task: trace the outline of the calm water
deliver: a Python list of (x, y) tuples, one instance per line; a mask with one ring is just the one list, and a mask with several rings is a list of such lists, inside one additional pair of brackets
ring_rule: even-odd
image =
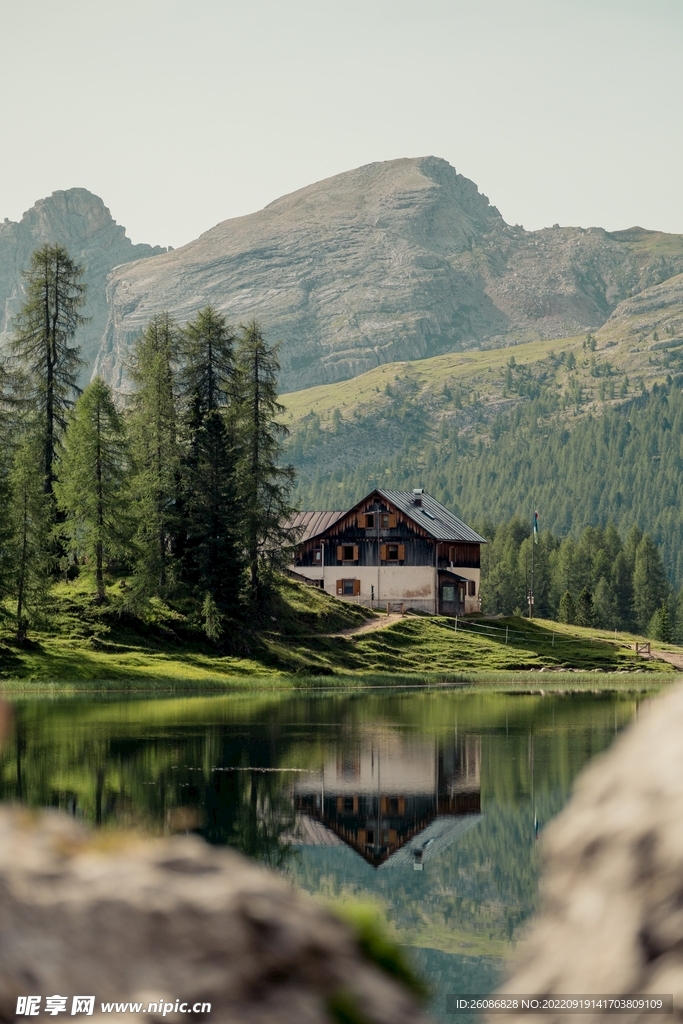
[(537, 888), (537, 835), (567, 801), (576, 773), (638, 714), (635, 697), (598, 696), (546, 697), (399, 692), (308, 697), (275, 695), (138, 699), (68, 699), (17, 701), (0, 714), (0, 799), (57, 807), (104, 827), (132, 825), (154, 833), (195, 829), (214, 844), (229, 844), (288, 873), (300, 887), (326, 898), (372, 902), (426, 977), (433, 993), (432, 1011), (440, 1018), (446, 993), (487, 992), (498, 982), (521, 926), (534, 908)]

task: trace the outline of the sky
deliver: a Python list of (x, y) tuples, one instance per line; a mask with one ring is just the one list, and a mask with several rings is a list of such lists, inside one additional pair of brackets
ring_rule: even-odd
[(287, 192), (363, 164), (407, 156), (440, 155), (475, 182), (508, 221), (533, 229), (557, 223), (618, 229), (635, 225), (682, 233), (681, 170), (683, 166), (683, 2), (675, 0), (325, 0), (0, 0), (0, 119), (3, 143), (0, 164), (0, 216), (16, 220), (38, 199), (58, 189), (83, 186), (100, 196), (134, 241), (178, 247), (224, 219), (250, 213)]

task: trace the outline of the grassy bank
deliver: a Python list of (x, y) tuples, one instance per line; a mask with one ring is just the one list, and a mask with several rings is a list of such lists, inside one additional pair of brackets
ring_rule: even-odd
[(676, 671), (663, 661), (645, 659), (633, 651), (634, 637), (516, 618), (460, 622), (456, 631), (453, 619), (411, 615), (373, 632), (353, 632), (377, 617), (364, 609), (341, 602), (314, 589), (284, 579), (267, 616), (258, 629), (237, 626), (221, 648), (211, 644), (181, 608), (155, 602), (141, 615), (132, 614), (126, 605), (125, 580), (111, 586), (108, 605), (94, 606), (88, 579), (54, 585), (46, 618), (23, 645), (15, 642), (8, 622), (0, 632), (0, 687), (6, 691), (73, 692), (89, 690), (154, 692), (295, 687), (359, 687), (401, 685), (480, 687), (514, 690), (638, 689), (673, 680)]

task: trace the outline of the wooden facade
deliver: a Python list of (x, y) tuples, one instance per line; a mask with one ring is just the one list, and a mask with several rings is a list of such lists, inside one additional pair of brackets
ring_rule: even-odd
[[(463, 615), (480, 609), (480, 547), (484, 540), (423, 491), (406, 492), (375, 490), (347, 512), (300, 514), (301, 540), (297, 548), (293, 568), (299, 574), (339, 597), (377, 606), (394, 600), (414, 609), (449, 615)], [(309, 521), (325, 526), (306, 534), (306, 526)]]

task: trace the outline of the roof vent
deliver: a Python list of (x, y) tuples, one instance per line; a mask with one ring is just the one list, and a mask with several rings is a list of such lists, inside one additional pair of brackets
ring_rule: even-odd
[(413, 502), (416, 506), (420, 507), (422, 504), (422, 499), (424, 492), (423, 488), (414, 488), (412, 494), (413, 492)]

